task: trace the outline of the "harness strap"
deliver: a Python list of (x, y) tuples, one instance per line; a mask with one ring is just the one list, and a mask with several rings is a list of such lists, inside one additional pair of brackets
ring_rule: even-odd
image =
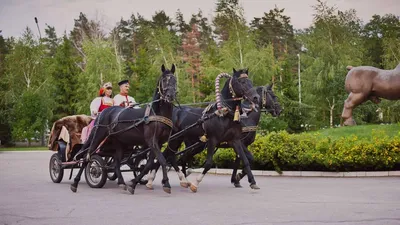
[(149, 116), (148, 120), (149, 122), (156, 121), (154, 122), (159, 122), (163, 123), (171, 128), (173, 127), (173, 123), (171, 119), (161, 116), (155, 115), (153, 116)]
[(255, 132), (257, 130), (257, 126), (245, 126), (247, 127), (242, 127), (242, 133)]
[(139, 119), (138, 122), (135, 123), (130, 126), (127, 127), (123, 129), (119, 130), (115, 132), (111, 132), (111, 128), (109, 134), (108, 136), (118, 134), (129, 130), (139, 125), (144, 122), (144, 119)]

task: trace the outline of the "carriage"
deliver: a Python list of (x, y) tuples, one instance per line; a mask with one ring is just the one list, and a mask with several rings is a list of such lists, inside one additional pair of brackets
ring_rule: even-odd
[[(50, 157), (49, 168), (50, 178), (55, 183), (60, 183), (63, 178), (65, 169), (70, 169), (70, 173), (69, 180), (72, 177), (73, 169), (82, 167), (82, 160), (74, 160), (75, 156), (81, 149), (83, 145), (82, 134), (86, 128), (94, 118), (86, 115), (74, 115), (64, 117), (54, 122), (50, 133), (48, 146), (51, 151), (56, 152)], [(110, 180), (114, 180), (118, 177), (115, 173), (115, 163), (112, 155), (105, 153), (99, 153), (91, 158), (85, 169), (85, 178), (88, 185), (93, 188), (100, 188), (104, 186), (108, 178)], [(126, 151), (120, 166), (125, 165), (129, 167), (129, 169), (122, 170), (122, 172), (127, 172), (131, 171), (135, 177), (139, 175), (147, 161), (149, 151), (143, 151), (143, 146), (135, 146), (130, 151)], [(140, 184), (146, 184), (146, 180), (142, 179)]]
[[(239, 117), (239, 110), (242, 99), (246, 98), (251, 104), (251, 109), (256, 109), (254, 102), (259, 102), (260, 96), (247, 78), (247, 70), (234, 71), (233, 77), (225, 73), (219, 74), (216, 79), (216, 102), (209, 105), (206, 109), (197, 112), (201, 116), (183, 127), (175, 126), (176, 119), (173, 115), (173, 102), (176, 97), (176, 79), (174, 75), (175, 65), (169, 71), (162, 65), (162, 73), (157, 83), (152, 102), (146, 104), (146, 109), (133, 109), (118, 107), (111, 107), (103, 110), (102, 115), (96, 121), (94, 128), (86, 142), (79, 142), (79, 137), (81, 130), (94, 119), (86, 116), (81, 120), (77, 115), (71, 125), (66, 126), (54, 124), (52, 129), (49, 148), (54, 151), (58, 151), (51, 157), (49, 169), (51, 177), (54, 182), (61, 182), (64, 168), (71, 168), (70, 180), (73, 168), (80, 168), (70, 189), (76, 193), (81, 176), (84, 170), (86, 181), (90, 187), (100, 188), (105, 184), (107, 177), (111, 180), (118, 178), (118, 186), (134, 194), (136, 185), (147, 181), (141, 179), (151, 170), (155, 172), (158, 168), (156, 164), (161, 165), (163, 172), (162, 186), (165, 192), (172, 193), (167, 173), (168, 164), (172, 165), (178, 174), (182, 187), (189, 187), (193, 192), (197, 192), (197, 187), (207, 172), (211, 168), (213, 151), (222, 143), (228, 143), (233, 147), (245, 166), (244, 170), (248, 176), (251, 188), (258, 189), (250, 169), (248, 158), (245, 152), (245, 147), (241, 142), (242, 128)], [(174, 156), (184, 154), (196, 146), (191, 145), (182, 151), (172, 151), (173, 157), (161, 153), (161, 145), (166, 143), (170, 144), (172, 140), (181, 136), (186, 136), (189, 129), (197, 129), (195, 145), (206, 144), (208, 153), (203, 173), (198, 176), (194, 182), (188, 182), (185, 175), (179, 170)], [(135, 176), (130, 185), (126, 185), (121, 173), (126, 171), (133, 171)], [(219, 92), (219, 80), (222, 76), (228, 78), (220, 94)], [(120, 170), (121, 165), (128, 165), (130, 170)], [(147, 187), (152, 181), (154, 173), (149, 176)], [(73, 133), (65, 138), (61, 135), (61, 133)], [(59, 133), (52, 131), (56, 128), (61, 129)], [(167, 161), (168, 157), (173, 161)], [(158, 163), (154, 164), (156, 158)], [(270, 100), (270, 104), (275, 102)], [(177, 131), (173, 129), (179, 127)]]

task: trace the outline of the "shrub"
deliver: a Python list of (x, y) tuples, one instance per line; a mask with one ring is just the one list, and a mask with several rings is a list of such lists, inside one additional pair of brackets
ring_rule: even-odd
[[(318, 133), (311, 134), (307, 133), (297, 134), (290, 134), (284, 131), (272, 132), (266, 135), (262, 135), (258, 134), (254, 143), (248, 147), (253, 154), (255, 162), (252, 165), (252, 169), (256, 169), (269, 170), (273, 169), (280, 173), (283, 170), (299, 170), (338, 171), (358, 171), (363, 170), (370, 171), (389, 170), (400, 169), (400, 134), (390, 137), (382, 131), (373, 131), (370, 138), (360, 138), (355, 135), (333, 139), (322, 135)], [(222, 168), (232, 168), (235, 155), (233, 149), (220, 149), (214, 156), (213, 160), (217, 167)], [(201, 166), (204, 162), (206, 156), (205, 151), (196, 157), (197, 166)]]

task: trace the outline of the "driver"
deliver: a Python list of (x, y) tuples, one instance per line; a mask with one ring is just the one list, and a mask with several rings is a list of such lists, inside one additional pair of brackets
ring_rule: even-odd
[(140, 108), (133, 97), (129, 96), (128, 94), (130, 86), (129, 81), (127, 80), (123, 80), (118, 83), (120, 89), (120, 93), (115, 96), (113, 100), (114, 100), (114, 106), (121, 106), (126, 108), (127, 107)]

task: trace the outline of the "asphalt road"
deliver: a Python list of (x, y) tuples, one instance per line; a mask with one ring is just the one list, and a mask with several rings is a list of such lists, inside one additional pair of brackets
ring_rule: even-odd
[[(243, 188), (236, 189), (230, 183), (230, 177), (222, 175), (206, 175), (197, 192), (193, 193), (179, 186), (178, 178), (175, 172), (169, 173), (173, 194), (164, 193), (160, 184), (160, 173), (156, 178), (154, 190), (146, 190), (144, 186), (139, 186), (133, 196), (117, 187), (116, 181), (110, 181), (101, 189), (91, 189), (82, 178), (77, 194), (70, 191), (69, 170), (64, 174), (64, 180), (59, 184), (52, 183), (48, 170), (48, 163), (52, 152), (33, 152), (29, 153), (17, 152), (0, 152), (0, 224), (36, 224), (40, 225), (89, 224), (125, 225), (130, 224), (141, 225), (145, 224), (166, 225), (223, 225), (244, 224), (248, 225), (273, 224), (290, 224), (294, 225), (311, 224), (336, 224), (345, 225), (349, 224), (366, 225), (400, 224), (400, 177), (372, 178), (337, 178), (255, 177), (261, 189), (257, 191), (251, 190), (247, 183), (247, 179), (242, 181)], [(123, 174), (127, 180), (134, 176), (127, 172)], [(193, 180), (195, 175), (191, 175), (188, 179)]]

